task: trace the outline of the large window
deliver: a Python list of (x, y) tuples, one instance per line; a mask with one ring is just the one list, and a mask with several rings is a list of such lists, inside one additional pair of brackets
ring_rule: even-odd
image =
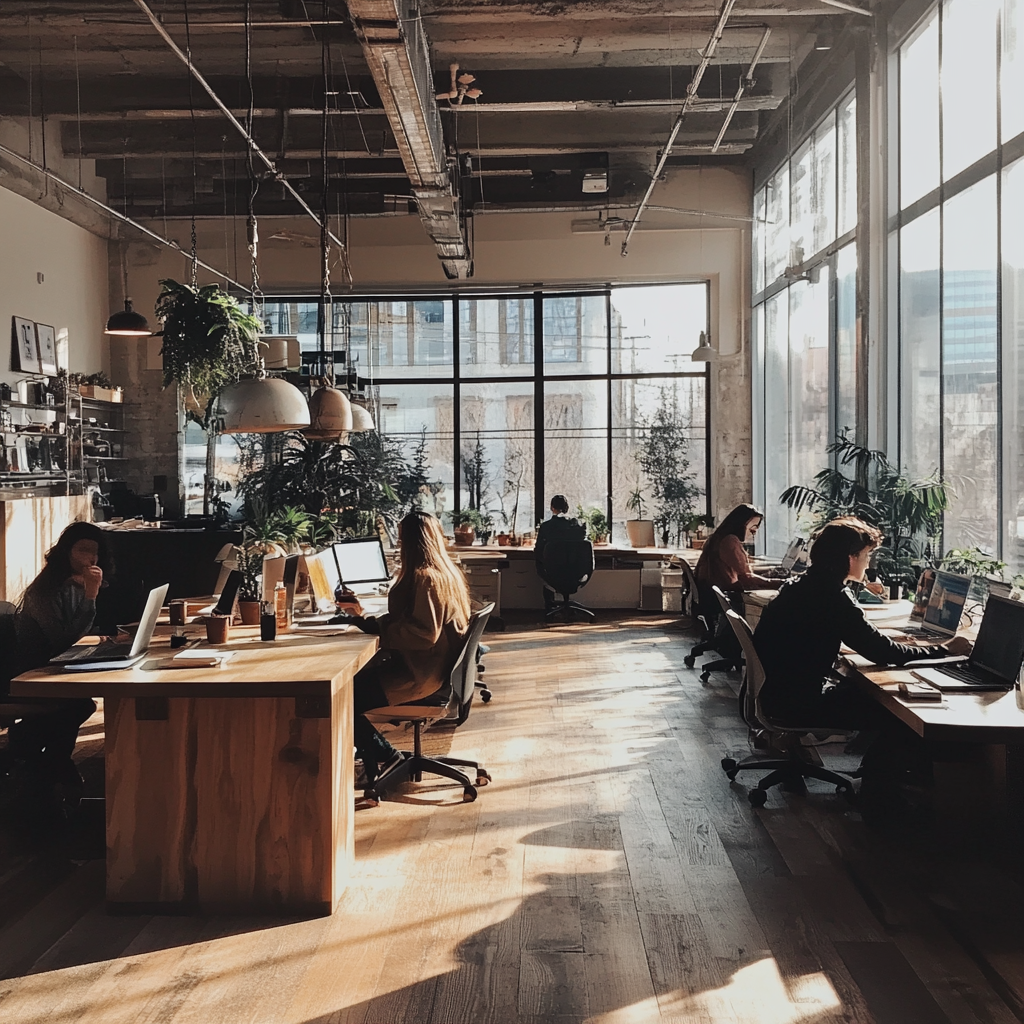
[(754, 497), (766, 510), (765, 525), (757, 541), (765, 552), (780, 554), (799, 527), (795, 516), (777, 503), (780, 493), (792, 484), (809, 483), (826, 462), (825, 449), (837, 431), (856, 427), (858, 372), (856, 305), (856, 103), (851, 93), (829, 112), (754, 197), (753, 264), (753, 318), (754, 383), (753, 387)]
[(978, 547), (1009, 562), (1014, 573), (1024, 570), (1022, 515), (1019, 356), (1021, 314), (1019, 237), (1023, 214), (1019, 158), (1024, 149), (1024, 115), (1021, 110), (1022, 61), (1021, 20), (1024, 0), (941, 0), (893, 52), (890, 79), (898, 84), (898, 119), (890, 125), (890, 143), (900, 159), (891, 186), (893, 221), (889, 250), (898, 265), (897, 287), (892, 292), (898, 373), (889, 390), (899, 428), (890, 451), (910, 477), (940, 473), (954, 494), (943, 524), (942, 548)]
[[(549, 496), (562, 491), (574, 505), (602, 508), (613, 522), (613, 537), (623, 540), (627, 498), (638, 484), (652, 506), (654, 482), (643, 475), (637, 458), (648, 424), (667, 424), (684, 456), (686, 479), (693, 488), (695, 511), (706, 512), (707, 444), (706, 368), (689, 357), (708, 325), (708, 286), (701, 283), (613, 288), (583, 292), (335, 300), (328, 343), (337, 355), (348, 352), (359, 377), (369, 381), (381, 431), (400, 440), (410, 461), (421, 451), (429, 467), (430, 483), (421, 503), (438, 514), (474, 507), (491, 514), (497, 528), (525, 533), (546, 516)], [(316, 300), (280, 298), (266, 303), (264, 314), (270, 333), (297, 336), (308, 365), (320, 365)]]

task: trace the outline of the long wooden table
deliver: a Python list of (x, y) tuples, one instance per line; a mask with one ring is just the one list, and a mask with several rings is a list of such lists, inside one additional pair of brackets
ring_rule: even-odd
[(106, 895), (109, 909), (130, 912), (276, 912), (292, 914), (332, 914), (347, 884), (353, 853), (352, 677), (375, 653), (377, 640), (354, 630), (339, 636), (284, 634), (274, 642), (260, 642), (256, 628), (235, 627), (225, 648), (236, 652), (222, 668), (163, 669), (171, 654), (166, 636), (156, 638), (147, 658), (134, 669), (76, 674), (34, 670), (12, 681), (11, 695), (27, 697), (103, 697), (105, 714), (106, 831)]

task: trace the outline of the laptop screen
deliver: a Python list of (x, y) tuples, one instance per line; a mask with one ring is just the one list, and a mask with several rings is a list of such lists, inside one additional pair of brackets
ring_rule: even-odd
[(169, 588), (167, 583), (150, 591), (145, 607), (135, 634), (130, 652), (130, 657), (135, 657), (146, 652), (150, 645), (160, 611)]
[(1024, 604), (992, 595), (988, 599), (971, 658), (971, 663), (996, 675), (1010, 683), (1015, 682), (1024, 661)]
[(390, 579), (382, 544), (378, 538), (336, 542), (333, 547), (341, 580), (346, 585), (365, 583), (385, 582)]
[(792, 540), (788, 546), (786, 551), (780, 562), (780, 568), (788, 570), (793, 569), (804, 548), (805, 542), (803, 538), (797, 537)]
[(934, 581), (924, 617), (924, 622), (944, 632), (955, 633), (959, 623), (971, 584), (971, 578), (939, 570)]

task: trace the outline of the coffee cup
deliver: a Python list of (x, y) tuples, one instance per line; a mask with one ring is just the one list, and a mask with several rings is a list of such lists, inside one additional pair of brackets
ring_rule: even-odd
[(169, 620), (171, 625), (185, 625), (187, 618), (187, 601), (184, 599), (174, 599), (169, 602)]
[(228, 615), (215, 614), (207, 615), (205, 620), (207, 639), (209, 643), (214, 645), (223, 644), (227, 642), (231, 617)]

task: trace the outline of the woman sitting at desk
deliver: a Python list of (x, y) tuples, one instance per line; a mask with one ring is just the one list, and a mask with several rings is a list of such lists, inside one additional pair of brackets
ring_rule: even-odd
[(698, 583), (707, 588), (717, 586), (726, 592), (759, 589), (776, 589), (780, 582), (753, 573), (744, 545), (752, 541), (763, 519), (763, 513), (751, 504), (741, 504), (732, 510), (724, 519), (705, 544), (695, 570)]
[[(16, 665), (12, 675), (45, 665), (52, 658), (73, 645), (92, 629), (96, 613), (96, 598), (113, 566), (104, 532), (90, 523), (78, 522), (67, 527), (45, 557), (45, 566), (25, 591), (15, 617), (15, 632), (17, 640)], [(48, 713), (22, 718), (9, 730), (9, 748), (13, 757), (24, 762), (45, 784), (59, 784), (73, 803), (80, 794), (81, 778), (71, 759), (81, 724), (92, 715), (96, 707), (92, 699), (54, 698), (18, 702), (42, 705)]]
[(945, 645), (913, 646), (898, 643), (883, 635), (867, 620), (844, 583), (863, 580), (873, 550), (882, 542), (879, 530), (850, 516), (830, 522), (817, 534), (810, 551), (810, 565), (805, 574), (783, 584), (778, 596), (763, 610), (753, 638), (766, 675), (759, 699), (766, 715), (783, 723), (848, 730), (877, 730), (880, 734), (864, 755), (861, 767), (861, 795), (883, 813), (897, 806), (897, 786), (901, 770), (907, 768), (907, 754), (918, 738), (892, 714), (845, 679), (830, 678), (842, 643), (879, 665), (902, 665), (909, 661), (970, 653), (971, 644), (960, 636)]
[(470, 619), (470, 598), (466, 580), (447, 552), (443, 530), (438, 520), (425, 512), (415, 511), (403, 518), (399, 528), (400, 572), (388, 596), (388, 612), (381, 616), (353, 616), (350, 621), (364, 632), (380, 636), (380, 651), (356, 676), (354, 682), (354, 729), (357, 754), (362, 759), (368, 784), (376, 779), (379, 767), (399, 756), (395, 748), (363, 717), (368, 710), (417, 701), (435, 692), (444, 682)]

